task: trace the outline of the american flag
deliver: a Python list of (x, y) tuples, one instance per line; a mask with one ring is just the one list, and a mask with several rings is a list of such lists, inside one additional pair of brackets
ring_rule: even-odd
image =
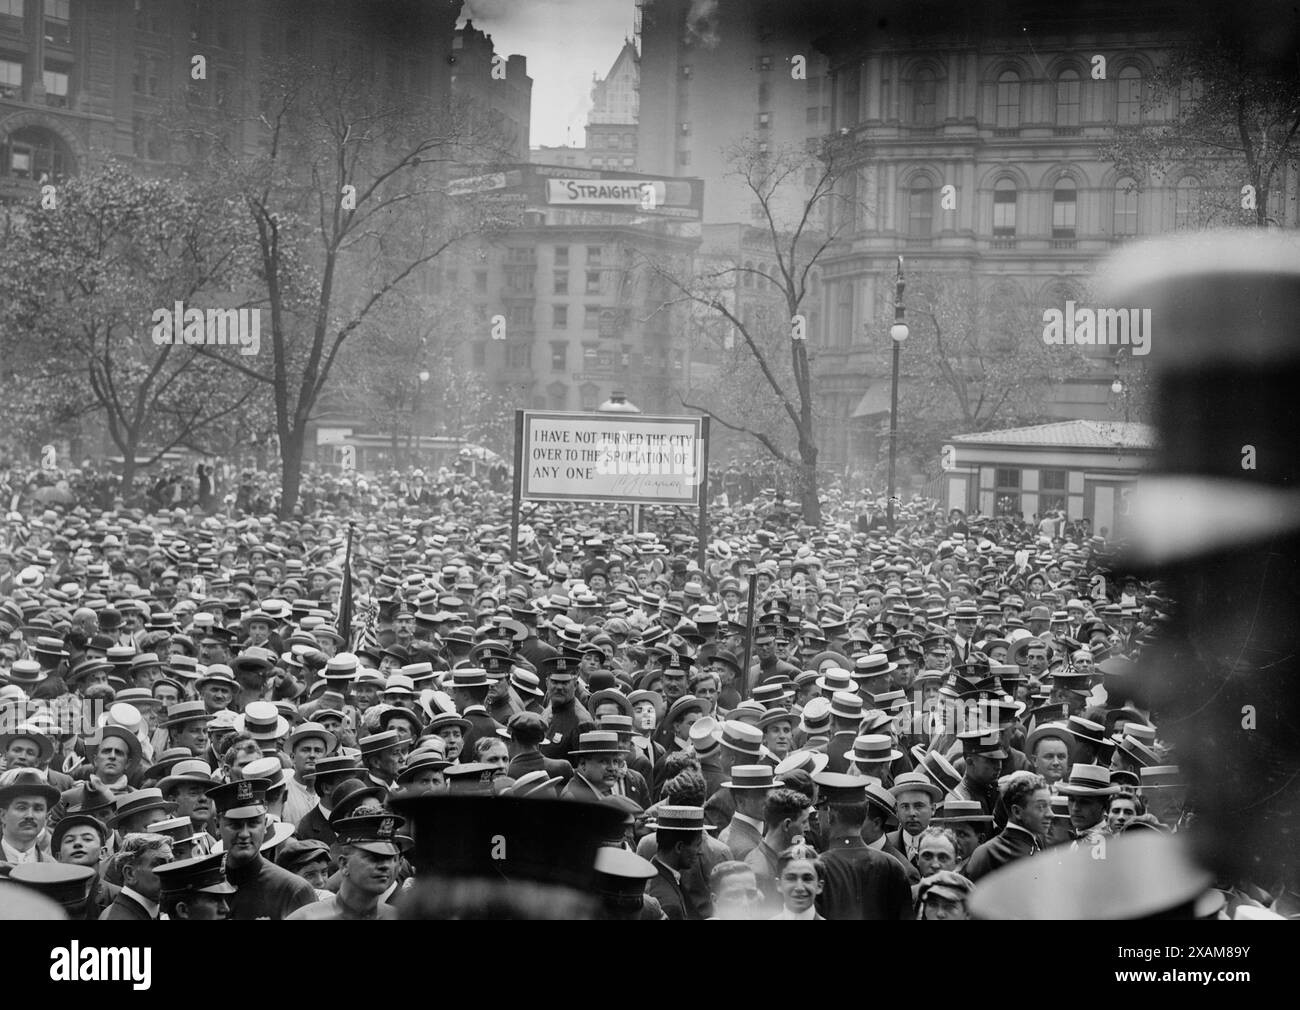
[(350, 643), (351, 647), (350, 651), (355, 652), (362, 648), (371, 647), (378, 648), (377, 630), (379, 610), (379, 603), (373, 599), (359, 604), (363, 617), (361, 630), (353, 635)]

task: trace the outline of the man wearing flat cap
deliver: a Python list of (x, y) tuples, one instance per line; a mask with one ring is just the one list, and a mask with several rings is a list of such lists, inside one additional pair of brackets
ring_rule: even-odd
[(336, 850), (340, 868), (339, 890), (329, 897), (303, 906), (289, 915), (288, 920), (373, 920), (398, 918), (396, 910), (383, 899), (395, 882), (402, 849), (402, 837), (399, 833), (406, 821), (391, 814), (354, 816), (340, 819), (334, 825), (337, 835)]

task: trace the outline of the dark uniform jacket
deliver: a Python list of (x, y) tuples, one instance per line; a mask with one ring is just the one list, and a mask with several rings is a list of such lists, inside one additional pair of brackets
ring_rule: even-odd
[(824, 889), (817, 899), (817, 910), (829, 920), (901, 920), (911, 918), (911, 891), (904, 868), (896, 858), (870, 848), (858, 837), (837, 840), (822, 857), (824, 872)]
[(227, 881), (238, 889), (230, 898), (230, 916), (231, 920), (283, 919), (299, 908), (317, 901), (316, 891), (306, 880), (266, 860), (259, 855), (251, 864), (235, 868), (227, 867)]
[(571, 760), (570, 753), (578, 747), (579, 733), (595, 730), (595, 721), (587, 710), (575, 700), (570, 706), (558, 709), (551, 705), (541, 713), (547, 721), (546, 737), (540, 749), (544, 756), (554, 759)]
[(1029, 830), (1014, 824), (1008, 824), (1004, 830), (993, 838), (983, 843), (975, 849), (966, 864), (965, 875), (973, 881), (1013, 861), (1033, 855), (1041, 849), (1037, 839)]

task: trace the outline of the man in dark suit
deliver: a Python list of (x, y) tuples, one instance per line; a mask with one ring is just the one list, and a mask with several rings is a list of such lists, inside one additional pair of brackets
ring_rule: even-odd
[(657, 850), (652, 860), (657, 875), (647, 883), (646, 893), (658, 901), (669, 919), (706, 918), (687, 898), (683, 885), (683, 875), (696, 864), (704, 833), (703, 807), (664, 806), (659, 809), (656, 827), (656, 840)]
[(540, 714), (526, 711), (514, 714), (506, 725), (511, 735), (508, 746), (511, 758), (505, 774), (517, 780), (523, 775), (533, 771), (544, 770), (549, 777), (558, 777), (566, 785), (575, 773), (573, 767), (568, 760), (548, 758), (541, 753), (540, 746), (545, 739), (546, 723)]
[(931, 820), (935, 804), (942, 798), (942, 791), (922, 772), (906, 772), (896, 778), (890, 790), (896, 802), (896, 815), (900, 823), (898, 829), (888, 833), (886, 839), (888, 845), (899, 852), (910, 865), (915, 866), (921, 837)]
[(832, 734), (826, 749), (829, 760), (826, 768), (828, 772), (844, 774), (848, 772), (849, 766), (848, 759), (853, 747), (854, 740), (858, 734), (862, 716), (862, 700), (860, 696), (847, 692), (837, 691), (832, 698)]
[(310, 781), (320, 798), (317, 805), (301, 818), (296, 828), (295, 837), (301, 840), (319, 840), (331, 846), (336, 839), (336, 834), (328, 822), (333, 808), (335, 788), (344, 781), (353, 780), (357, 788), (361, 787), (360, 779), (364, 772), (353, 758), (341, 755), (318, 759)]
[(115, 858), (124, 884), (113, 902), (100, 916), (100, 920), (132, 920), (151, 921), (159, 919), (161, 883), (155, 871), (156, 866), (172, 861), (171, 839), (167, 836), (147, 833), (128, 834)]
[(577, 762), (573, 776), (561, 792), (560, 798), (593, 801), (600, 801), (611, 794), (616, 778), (616, 765), (623, 753), (623, 745), (614, 731), (592, 730), (582, 734), (579, 738), (579, 746), (571, 752)]
[(764, 840), (763, 809), (767, 796), (776, 785), (772, 766), (763, 765), (736, 765), (732, 767), (730, 780), (722, 784), (731, 794), (735, 805), (735, 812), (720, 836), (720, 840), (729, 847), (733, 859), (742, 861)]
[(488, 713), (486, 701), (491, 685), (485, 670), (478, 668), (461, 668), (452, 672), (449, 694), (456, 705), (459, 715), (470, 723), (470, 728), (464, 732), (460, 755), (462, 761), (474, 761), (474, 744), (477, 739), (497, 736), (496, 731), (503, 727)]
[(860, 833), (867, 818), (866, 780), (824, 771), (813, 778), (819, 789), (819, 813), (827, 840), (827, 850), (823, 856), (824, 888), (817, 900), (818, 910), (830, 920), (903, 920), (911, 917), (911, 892), (905, 870), (897, 858), (867, 846)]
[(1044, 778), (1032, 772), (1020, 772), (1009, 776), (1002, 788), (1002, 802), (1008, 813), (1008, 821), (1002, 832), (977, 847), (965, 865), (963, 874), (974, 881), (1013, 861), (1034, 855), (1041, 849), (1040, 838), (1046, 835), (1051, 814), (1051, 792)]
[(912, 864), (901, 850), (890, 843), (886, 835), (886, 828), (895, 821), (896, 799), (878, 780), (867, 779), (867, 805), (866, 818), (860, 833), (868, 847), (884, 852), (898, 860), (907, 875), (909, 886), (918, 883), (921, 878), (919, 870)]

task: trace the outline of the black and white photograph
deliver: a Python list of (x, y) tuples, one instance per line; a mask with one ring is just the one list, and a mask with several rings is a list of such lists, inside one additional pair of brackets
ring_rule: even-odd
[[(1080, 929), (1088, 946), (1039, 966), (1059, 982), (1078, 956), (1100, 986), (1155, 982), (1222, 988), (1265, 981), (1260, 946), (1230, 926), (1165, 937), (1170, 920), (1300, 920), (1300, 6), (1281, 0), (0, 0), (0, 920), (43, 923), (25, 983), (100, 982), (163, 992), (197, 949), (158, 926), (120, 928), (112, 920), (970, 920), (985, 939), (937, 946), (905, 928), (872, 927), (882, 957), (1018, 950), (994, 922), (1144, 922), (1142, 930)], [(324, 950), (310, 928), (273, 926), (288, 963)], [(432, 938), (389, 926), (395, 967)]]

